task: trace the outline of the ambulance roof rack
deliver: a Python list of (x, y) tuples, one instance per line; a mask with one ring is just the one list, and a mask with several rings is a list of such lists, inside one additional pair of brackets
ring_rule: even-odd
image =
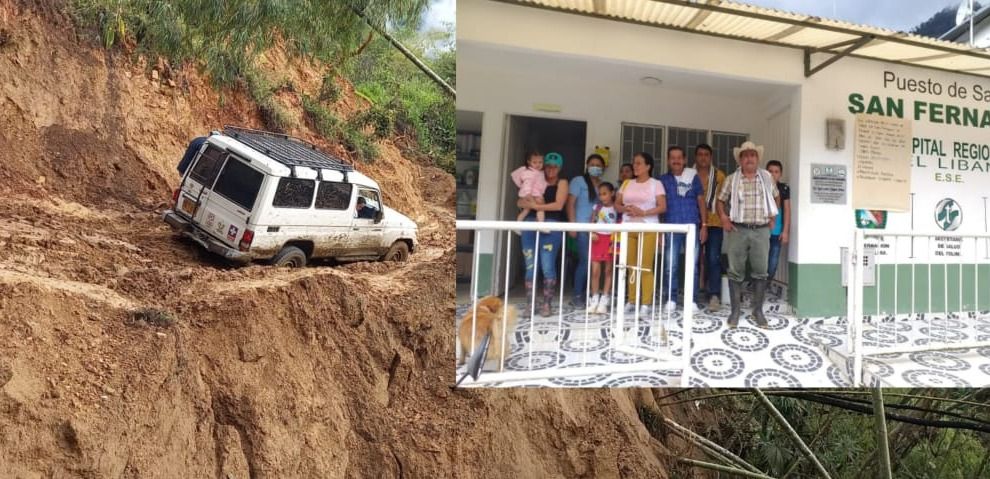
[(342, 159), (319, 150), (315, 145), (300, 139), (284, 134), (225, 125), (223, 131), (224, 135), (231, 137), (289, 167), (295, 177), (295, 167), (299, 166), (317, 169), (329, 169), (343, 172), (346, 179), (346, 172), (354, 170), (353, 166)]

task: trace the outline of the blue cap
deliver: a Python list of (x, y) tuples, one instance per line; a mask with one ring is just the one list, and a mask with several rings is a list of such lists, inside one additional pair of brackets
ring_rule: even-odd
[(562, 155), (556, 152), (549, 152), (544, 157), (544, 165), (548, 166), (551, 165), (561, 167), (563, 162), (563, 158)]

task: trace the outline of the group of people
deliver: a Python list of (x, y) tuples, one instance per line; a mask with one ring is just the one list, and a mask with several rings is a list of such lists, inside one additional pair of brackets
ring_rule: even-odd
[[(598, 153), (587, 156), (584, 174), (568, 180), (559, 176), (564, 159), (559, 153), (527, 152), (526, 164), (510, 175), (519, 189), (520, 221), (589, 223), (644, 223), (695, 224), (697, 258), (684, 258), (686, 233), (666, 233), (662, 239), (655, 233), (628, 233), (626, 265), (630, 276), (625, 308), (627, 313), (651, 314), (656, 299), (668, 310), (675, 309), (680, 298), (679, 272), (686, 264), (697, 269), (702, 262), (706, 277), (704, 284), (684, 285), (684, 301), (690, 298), (716, 312), (721, 306), (722, 255), (728, 256), (727, 272), (731, 304), (728, 325), (736, 327), (740, 316), (742, 285), (748, 274), (753, 286), (753, 318), (758, 326), (767, 327), (763, 306), (768, 280), (775, 275), (781, 245), (787, 244), (790, 221), (789, 187), (780, 181), (783, 166), (777, 161), (768, 162), (765, 169), (759, 167), (764, 148), (748, 141), (733, 150), (738, 168), (728, 175), (712, 165), (713, 150), (707, 143), (694, 146), (695, 164), (688, 168), (684, 148), (675, 145), (667, 148), (667, 173), (654, 178), (654, 157), (645, 151), (634, 154), (631, 163), (621, 165), (619, 181), (615, 184), (603, 180), (605, 161)], [(575, 243), (576, 266), (574, 270), (571, 305), (595, 313), (609, 313), (612, 292), (613, 260), (618, 251), (618, 234), (603, 232), (552, 233), (524, 230), (521, 238), (527, 296), (533, 296), (537, 269), (542, 277), (542, 294), (537, 295), (536, 308), (541, 316), (553, 315), (554, 294), (558, 289), (559, 254), (564, 254), (565, 234)], [(654, 267), (657, 251), (663, 247), (663, 276), (669, 279), (665, 287), (656, 288)]]

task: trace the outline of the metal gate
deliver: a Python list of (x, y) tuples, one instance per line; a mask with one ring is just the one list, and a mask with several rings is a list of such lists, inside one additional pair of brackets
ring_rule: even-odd
[[(666, 279), (662, 273), (667, 259), (663, 245), (671, 234), (685, 234), (685, 258), (695, 258), (695, 225), (629, 223), (612, 225), (572, 223), (497, 221), (456, 221), (457, 230), (475, 230), (470, 303), (457, 318), (458, 338), (467, 336), (472, 344), (457, 344), (472, 354), (487, 331), (485, 322), (479, 320), (479, 258), (484, 246), (493, 246), (497, 235), (503, 235), (507, 243), (524, 240), (514, 232), (529, 234), (538, 251), (545, 245), (541, 240), (571, 233), (606, 234), (617, 245), (612, 260), (612, 290), (607, 311), (594, 313), (585, 309), (565, 312), (565, 281), (559, 281), (555, 295), (556, 313), (549, 317), (539, 316), (536, 310), (537, 288), (533, 288), (525, 299), (509, 293), (515, 285), (510, 284), (510, 258), (506, 258), (505, 277), (491, 290), (500, 297), (502, 303), (516, 308), (518, 323), (512, 328), (507, 307), (494, 316), (501, 326), (501, 337), (492, 337), (488, 350), (488, 360), (479, 377), (465, 384), (485, 384), (619, 374), (664, 370), (677, 370), (682, 385), (689, 385), (691, 335), (693, 320), (693, 286), (684, 287), (686, 297), (682, 307), (666, 308), (658, 304), (666, 285), (668, 296), (675, 279), (671, 270)], [(621, 299), (626, 297), (630, 282), (636, 284), (654, 274), (653, 297), (644, 297), (640, 287), (632, 294), (632, 312), (623, 306)], [(684, 285), (694, 285), (694, 268), (685, 266), (683, 275)], [(655, 238), (653, 264), (644, 261), (651, 235)], [(559, 257), (560, 279), (567, 266), (567, 253)], [(534, 283), (540, 266), (536, 266), (528, 279)], [(637, 240), (635, 251), (629, 247), (632, 238)], [(590, 290), (591, 275), (589, 270), (586, 292)], [(461, 324), (462, 317), (471, 322)], [(591, 256), (592, 240), (587, 253)]]
[[(853, 386), (862, 386), (864, 360), (868, 357), (887, 354), (990, 346), (990, 334), (978, 334), (985, 329), (990, 333), (986, 309), (990, 309), (990, 274), (979, 271), (990, 263), (990, 235), (929, 234), (896, 234), (856, 229), (853, 247), (846, 259), (848, 288), (847, 297), (848, 338), (853, 358)], [(902, 333), (911, 328), (910, 323), (917, 325), (924, 336), (913, 339)], [(977, 334), (966, 334), (960, 330), (973, 328)], [(864, 277), (867, 270), (871, 271), (873, 278)], [(883, 280), (890, 272), (893, 280)], [(887, 257), (881, 262), (875, 258)], [(868, 299), (874, 304), (867, 306)]]

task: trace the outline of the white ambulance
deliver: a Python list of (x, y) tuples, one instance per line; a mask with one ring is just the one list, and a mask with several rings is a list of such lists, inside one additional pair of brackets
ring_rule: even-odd
[(213, 132), (205, 141), (184, 174), (180, 186), (173, 194), (173, 209), (164, 212), (164, 222), (208, 250), (232, 261), (244, 263), (256, 260), (266, 260), (277, 266), (303, 267), (312, 259), (330, 258), (342, 261), (371, 260), (405, 261), (416, 248), (417, 225), (407, 217), (382, 204), (380, 190), (377, 183), (340, 159), (320, 151), (310, 143), (282, 134), (225, 126), (223, 132)]

